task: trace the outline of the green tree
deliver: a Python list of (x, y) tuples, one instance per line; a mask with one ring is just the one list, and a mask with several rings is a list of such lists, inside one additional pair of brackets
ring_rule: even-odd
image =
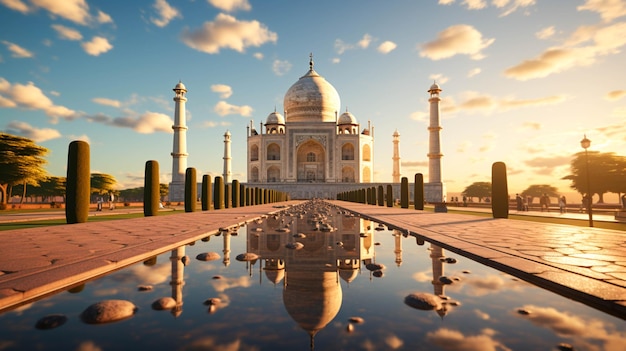
[(117, 183), (116, 179), (112, 175), (101, 173), (91, 173), (91, 192), (101, 195), (106, 194), (110, 192), (115, 192), (115, 186)]
[(478, 197), (480, 203), (484, 197), (491, 197), (491, 190), (492, 186), (490, 182), (475, 182), (465, 188), (461, 195), (471, 198)]
[(120, 200), (131, 202), (138, 202), (143, 201), (144, 191), (144, 187), (135, 187), (137, 188), (125, 189), (119, 191), (119, 196)]
[(46, 148), (38, 145), (29, 139), (0, 132), (0, 204), (6, 205), (7, 201), (7, 187), (19, 184), (26, 184), (37, 185), (38, 182), (46, 178), (46, 172), (43, 166), (48, 162), (43, 158), (50, 151)]
[(160, 189), (159, 187), (160, 193), (161, 201), (163, 201), (164, 197), (168, 196), (169, 192), (169, 185), (164, 183), (160, 183)]
[[(582, 194), (587, 194), (589, 191), (592, 195), (598, 194), (599, 198), (598, 203), (604, 203), (603, 196), (606, 192), (622, 193), (626, 192), (626, 157), (616, 155), (612, 152), (608, 153), (602, 153), (595, 151), (588, 151), (587, 156), (584, 151), (575, 154), (570, 166), (570, 170), (571, 174), (561, 178), (572, 181), (570, 187)], [(589, 170), (589, 182), (591, 189), (587, 189), (587, 170)], [(587, 165), (587, 157), (588, 159), (588, 168)]]
[(546, 194), (550, 197), (558, 197), (559, 195), (557, 188), (549, 185), (542, 184), (540, 185), (531, 185), (520, 194), (524, 197), (530, 197), (530, 201), (532, 204), (534, 197), (540, 197), (544, 194)]

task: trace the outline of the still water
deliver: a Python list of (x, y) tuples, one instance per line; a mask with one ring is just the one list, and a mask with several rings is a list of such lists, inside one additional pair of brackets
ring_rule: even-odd
[[(192, 243), (79, 286), (3, 313), (0, 317), (0, 350), (69, 350), (92, 351), (117, 350), (345, 350), (620, 350), (626, 350), (626, 322), (579, 303), (543, 290), (516, 278), (450, 253), (427, 242), (418, 244), (415, 238), (332, 208), (294, 210)], [(132, 317), (104, 324), (87, 324), (81, 318), (82, 312), (93, 303), (114, 299), (130, 301), (138, 308)], [(414, 292), (443, 296), (432, 309), (418, 309), (405, 304), (405, 298)], [(43, 317), (59, 314), (65, 322), (54, 328), (40, 329), (35, 326)], [(152, 303), (163, 297), (173, 297), (177, 306), (168, 310), (156, 310)], [(239, 261), (235, 257), (246, 252), (259, 255), (255, 261)], [(197, 259), (197, 255), (210, 252), (220, 254), (218, 259), (207, 261)], [(209, 298), (221, 299), (214, 305), (206, 305)]]

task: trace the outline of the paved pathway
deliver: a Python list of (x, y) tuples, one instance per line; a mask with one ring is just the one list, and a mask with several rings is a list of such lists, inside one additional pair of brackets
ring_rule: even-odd
[(436, 244), (446, 249), (495, 268), (560, 294), (587, 304), (626, 320), (626, 232), (622, 231), (508, 219), (479, 218), (471, 215), (418, 211), (411, 209), (392, 208), (338, 201), (330, 202), (393, 228), (409, 231), (412, 235)]
[(146, 259), (216, 233), (222, 228), (245, 224), (255, 219), (280, 210), (277, 206), (300, 203), (293, 201), (288, 203), (272, 204), (164, 216), (144, 217), (132, 219), (53, 226), (3, 231), (0, 232), (0, 311), (50, 293)]

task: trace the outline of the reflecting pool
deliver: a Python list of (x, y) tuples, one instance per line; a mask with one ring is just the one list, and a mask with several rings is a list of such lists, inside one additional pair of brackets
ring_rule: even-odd
[[(593, 350), (624, 350), (626, 343), (626, 322), (577, 302), (541, 289), (516, 278), (457, 255), (452, 255), (441, 248), (330, 207), (288, 209), (280, 215), (268, 217), (187, 245), (73, 288), (0, 314), (0, 350), (307, 350)], [(95, 324), (86, 323), (83, 312), (92, 304), (109, 300), (127, 300), (137, 307), (133, 315), (114, 322)], [(412, 304), (406, 297), (416, 293), (435, 302), (428, 306)], [(152, 304), (167, 299), (172, 305), (162, 309)], [(50, 318), (57, 323), (42, 323)], [(249, 257), (237, 257), (247, 252)]]

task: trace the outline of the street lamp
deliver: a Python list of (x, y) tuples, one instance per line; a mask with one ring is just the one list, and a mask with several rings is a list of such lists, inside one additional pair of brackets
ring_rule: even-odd
[(589, 171), (590, 171), (589, 166), (587, 149), (590, 147), (591, 141), (587, 138), (585, 133), (583, 140), (582, 138), (581, 142), (580, 140), (581, 146), (585, 151), (586, 169), (587, 196), (587, 210), (589, 217), (589, 227), (593, 227), (592, 203), (592, 196), (590, 184)]

